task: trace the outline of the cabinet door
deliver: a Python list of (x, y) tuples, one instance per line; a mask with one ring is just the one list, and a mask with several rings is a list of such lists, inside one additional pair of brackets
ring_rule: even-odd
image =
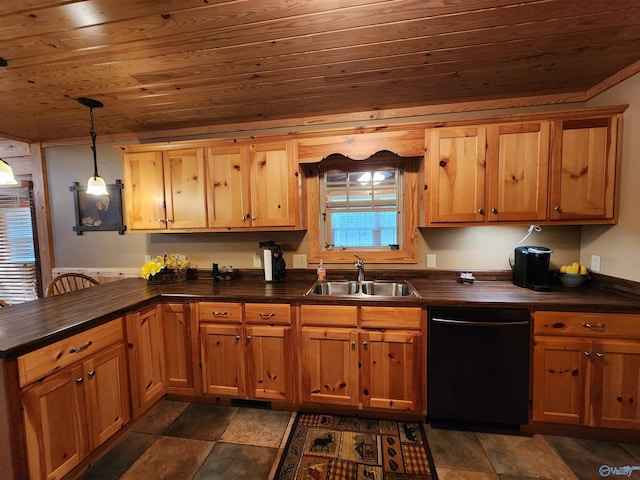
[(89, 429), (89, 440), (91, 451), (99, 446), (129, 422), (130, 418), (129, 406), (128, 381), (124, 345), (120, 343), (100, 352), (83, 363), (83, 371)]
[(200, 394), (201, 390), (201, 377), (199, 373), (199, 367), (197, 313), (189, 304), (161, 304), (160, 308), (162, 313), (163, 324), (165, 359), (166, 385), (168, 393)]
[(127, 315), (127, 333), (129, 364), (131, 384), (133, 414), (135, 419), (145, 411), (165, 394), (165, 383), (162, 318), (158, 306), (146, 310)]
[(617, 135), (617, 117), (556, 122), (554, 128), (554, 145), (552, 161), (551, 208), (550, 216), (552, 220), (596, 219), (614, 219), (614, 196), (617, 153), (616, 143)]
[(204, 393), (234, 396), (245, 396), (245, 386), (244, 353), (242, 337), (242, 326), (236, 325), (201, 324), (200, 329), (203, 383)]
[(251, 227), (250, 189), (248, 155), (248, 148), (241, 146), (216, 147), (207, 149), (207, 192), (209, 227)]
[(123, 165), (124, 172), (125, 198), (126, 215), (128, 228), (132, 230), (151, 230), (166, 229), (165, 224), (166, 217), (164, 201), (164, 176), (162, 151), (125, 153)]
[(186, 149), (170, 150), (164, 153), (165, 199), (167, 216), (166, 220), (168, 229), (173, 230), (201, 228), (207, 228), (207, 204), (205, 187), (206, 183), (204, 152), (204, 148), (190, 148)]
[(455, 128), (432, 129), (427, 136), (428, 141), (427, 152), (428, 157), (427, 168), (427, 223), (467, 222), (484, 222), (486, 138), (486, 129), (482, 127), (461, 127)]
[(364, 332), (360, 334), (361, 346), (362, 382), (361, 387), (363, 406), (376, 408), (395, 409), (407, 411), (420, 411), (422, 404), (422, 392), (424, 388), (424, 372), (421, 360), (422, 345), (420, 332)]
[(297, 199), (298, 190), (297, 181), (293, 158), (289, 142), (277, 142), (251, 145), (249, 151), (250, 163), (252, 223), (253, 227), (292, 227), (297, 225), (296, 216), (299, 211)]
[(248, 394), (251, 398), (293, 401), (294, 353), (290, 327), (270, 326), (247, 326), (246, 330), (247, 358), (247, 374)]
[(493, 221), (516, 221), (543, 220), (547, 219), (548, 173), (548, 164), (550, 144), (550, 122), (532, 122), (489, 126), (488, 131), (488, 169), (487, 174), (488, 196), (488, 220)]
[(23, 391), (23, 411), (30, 477), (33, 480), (61, 478), (73, 469), (88, 453), (88, 447), (83, 369), (80, 363), (47, 377), (44, 381), (34, 384)]
[(534, 346), (533, 373), (533, 410), (532, 417), (534, 421), (552, 422), (572, 424), (584, 424), (586, 420), (586, 388), (589, 375), (589, 357), (592, 343), (588, 340), (565, 338), (553, 338), (535, 337)]
[(591, 386), (591, 411), (592, 415), (591, 424), (601, 427), (636, 429), (640, 426), (640, 342), (603, 340), (594, 342), (591, 354), (592, 367)]
[(358, 371), (357, 332), (347, 329), (302, 328), (302, 397), (305, 402), (355, 406), (359, 403)]

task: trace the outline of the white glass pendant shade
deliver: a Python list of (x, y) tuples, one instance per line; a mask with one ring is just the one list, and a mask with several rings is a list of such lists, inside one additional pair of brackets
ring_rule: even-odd
[(89, 194), (98, 196), (103, 195), (108, 195), (108, 193), (104, 179), (99, 176), (93, 176), (88, 179), (86, 192)]
[(4, 160), (0, 159), (0, 185), (14, 185), (18, 183), (15, 177), (12, 169), (10, 165), (5, 162)]
[(99, 196), (108, 195), (107, 188), (105, 182), (98, 174), (96, 147), (96, 134), (94, 127), (93, 109), (103, 107), (102, 103), (93, 99), (82, 97), (77, 99), (79, 103), (89, 108), (90, 112), (90, 133), (92, 142), (91, 147), (93, 157), (94, 175), (90, 177), (87, 183), (86, 193), (92, 195)]

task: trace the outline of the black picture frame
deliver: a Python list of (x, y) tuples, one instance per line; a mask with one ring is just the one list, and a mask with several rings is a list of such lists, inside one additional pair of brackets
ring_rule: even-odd
[(81, 185), (77, 182), (73, 182), (70, 188), (74, 195), (74, 204), (75, 208), (76, 224), (73, 228), (77, 235), (82, 235), (83, 232), (90, 231), (118, 231), (121, 236), (125, 233), (127, 227), (123, 224), (122, 203), (122, 193), (123, 185), (120, 180), (116, 180), (114, 184), (107, 184), (107, 190), (110, 195), (98, 196), (90, 195), (86, 193), (86, 186)]

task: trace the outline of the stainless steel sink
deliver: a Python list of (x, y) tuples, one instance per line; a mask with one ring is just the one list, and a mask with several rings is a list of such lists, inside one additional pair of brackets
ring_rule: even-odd
[(305, 294), (305, 296), (324, 296), (347, 297), (372, 298), (411, 297), (419, 298), (421, 296), (409, 281), (387, 281), (377, 280), (360, 282), (354, 281), (329, 281), (323, 282), (317, 281)]

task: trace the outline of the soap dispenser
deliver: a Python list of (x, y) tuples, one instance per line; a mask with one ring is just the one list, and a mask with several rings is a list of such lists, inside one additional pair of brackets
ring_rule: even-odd
[(323, 264), (324, 263), (321, 259), (317, 268), (317, 280), (321, 282), (327, 281), (326, 280), (326, 270)]

